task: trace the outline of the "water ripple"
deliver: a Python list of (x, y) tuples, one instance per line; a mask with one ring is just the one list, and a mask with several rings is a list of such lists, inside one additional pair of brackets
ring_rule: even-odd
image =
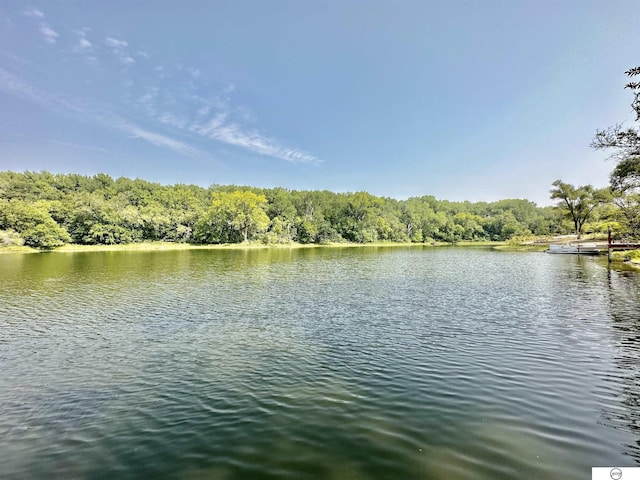
[(637, 276), (608, 270), (600, 260), (535, 254), (507, 254), (478, 249), (364, 249), (281, 251), (196, 251), (58, 255), (2, 256), (3, 288), (0, 293), (0, 476), (4, 478), (174, 478), (178, 479), (369, 478), (555, 479), (560, 468), (567, 479), (587, 478), (591, 465), (640, 464), (640, 281)]

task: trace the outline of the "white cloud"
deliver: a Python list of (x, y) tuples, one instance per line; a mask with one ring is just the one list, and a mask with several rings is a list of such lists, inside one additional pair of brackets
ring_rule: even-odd
[(191, 125), (188, 130), (190, 130), (204, 136), (213, 136), (218, 129), (222, 127), (227, 117), (227, 113), (220, 112), (213, 118), (205, 124), (201, 125)]
[(87, 121), (106, 128), (115, 129), (136, 138), (139, 138), (153, 145), (170, 149), (184, 155), (199, 157), (209, 157), (206, 153), (188, 144), (164, 135), (140, 128), (124, 119), (116, 113), (110, 111), (108, 106), (89, 99), (75, 99), (50, 93), (33, 86), (16, 76), (0, 68), (0, 89), (11, 95), (24, 99), (55, 112), (65, 113), (78, 120)]
[(88, 27), (83, 27), (82, 29), (74, 31), (78, 36), (78, 43), (73, 47), (72, 51), (77, 54), (84, 56), (86, 60), (93, 64), (97, 60), (95, 56), (95, 49), (93, 43), (86, 38), (87, 34), (90, 30)]
[(25, 83), (10, 73), (0, 68), (0, 89), (4, 90), (7, 93), (23, 97), (35, 101), (37, 101), (39, 97), (37, 90), (31, 86)]
[(139, 106), (151, 117), (155, 117), (156, 111), (156, 104), (159, 91), (158, 87), (149, 87), (144, 95), (140, 96), (134, 103)]
[(117, 49), (121, 49), (126, 47), (128, 46), (128, 42), (121, 40), (115, 39), (111, 37), (105, 37), (105, 44), (108, 46), (113, 47)]
[(121, 40), (110, 37), (105, 37), (104, 41), (105, 45), (112, 48), (112, 53), (119, 62), (127, 66), (130, 66), (136, 63), (135, 59), (125, 50), (129, 44), (125, 40)]
[(226, 114), (219, 114), (205, 125), (192, 127), (192, 130), (206, 137), (231, 145), (243, 148), (256, 153), (296, 163), (322, 163), (319, 159), (313, 155), (305, 151), (280, 145), (277, 141), (253, 131), (246, 132), (242, 130), (241, 126), (235, 123), (225, 124)]
[(51, 43), (56, 43), (56, 40), (58, 36), (59, 38), (59, 34), (46, 24), (42, 24), (40, 27), (40, 31), (43, 35), (45, 39), (46, 42)]
[(164, 135), (148, 131), (128, 123), (123, 123), (118, 126), (121, 130), (135, 138), (139, 138), (157, 146), (169, 148), (181, 154), (192, 156), (204, 156), (203, 152), (196, 148), (188, 144), (173, 139)]
[(242, 122), (250, 120), (255, 122), (255, 117), (247, 109), (240, 107), (231, 107), (227, 101), (218, 97), (208, 99), (195, 95), (188, 95), (188, 100), (196, 104), (195, 116), (197, 120), (190, 124), (182, 117), (177, 117), (171, 113), (155, 114), (160, 92), (159, 89), (155, 88), (150, 90), (137, 101), (139, 105), (144, 106), (150, 116), (159, 122), (181, 129), (185, 129), (206, 138), (245, 149), (252, 152), (295, 163), (323, 163), (320, 159), (310, 153), (300, 149), (284, 146), (274, 139), (242, 126)]
[(205, 105), (203, 106), (197, 110), (196, 114), (201, 117), (204, 117), (208, 115), (211, 111), (211, 106), (207, 105)]
[(51, 26), (44, 22), (44, 16), (43, 12), (35, 8), (31, 8), (22, 12), (23, 14), (28, 17), (36, 19), (38, 27), (44, 38), (47, 43), (54, 44), (59, 36), (59, 35)]
[(168, 112), (165, 112), (157, 117), (157, 120), (166, 125), (172, 126), (180, 129), (184, 129), (187, 124), (187, 120)]
[(11, 95), (17, 96), (28, 100), (40, 106), (55, 110), (57, 109), (70, 110), (74, 110), (75, 106), (64, 97), (47, 93), (28, 83), (16, 76), (0, 68), (0, 89)]
[(33, 18), (37, 18), (42, 19), (44, 18), (44, 14), (40, 11), (35, 8), (31, 8), (22, 12), (24, 15)]
[(156, 66), (154, 69), (157, 73), (158, 78), (163, 79), (167, 78), (168, 76), (164, 67), (165, 66)]
[(75, 143), (57, 140), (53, 139), (49, 142), (53, 143), (78, 149), (83, 149), (102, 152), (103, 153), (109, 153), (105, 149), (97, 147), (90, 146), (77, 144)]

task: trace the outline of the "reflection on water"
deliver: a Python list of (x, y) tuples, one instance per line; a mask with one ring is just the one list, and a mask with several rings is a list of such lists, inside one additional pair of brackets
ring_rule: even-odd
[(632, 444), (625, 444), (625, 453), (635, 461), (635, 463), (640, 464), (640, 364), (638, 353), (640, 346), (640, 315), (638, 315), (638, 305), (640, 305), (640, 291), (636, 272), (631, 271), (617, 272), (610, 272), (608, 276), (609, 314), (611, 316), (614, 333), (612, 344), (613, 349), (615, 369), (607, 373), (605, 378), (607, 382), (614, 384), (616, 389), (620, 389), (620, 396), (603, 402), (602, 413), (603, 423), (613, 428), (625, 430), (632, 434)]
[(83, 253), (0, 256), (0, 366), (0, 477), (5, 478), (368, 478), (557, 479), (588, 478), (591, 465), (640, 465), (640, 279), (637, 273), (610, 271), (601, 259), (469, 249), (329, 248), (325, 249)]

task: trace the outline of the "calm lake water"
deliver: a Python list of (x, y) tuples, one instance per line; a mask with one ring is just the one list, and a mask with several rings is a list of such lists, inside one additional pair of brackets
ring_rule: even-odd
[(640, 466), (640, 273), (609, 270), (605, 259), (535, 253), (507, 253), (478, 248), (417, 248), (326, 248), (322, 249), (12, 254), (0, 255), (0, 478), (19, 479), (165, 478), (170, 479), (591, 479), (591, 466)]

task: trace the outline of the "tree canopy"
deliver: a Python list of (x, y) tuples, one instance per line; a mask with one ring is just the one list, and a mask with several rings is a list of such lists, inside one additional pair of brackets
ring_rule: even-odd
[(560, 180), (556, 180), (553, 184), (554, 188), (550, 191), (552, 199), (559, 199), (561, 208), (566, 210), (567, 214), (573, 222), (575, 232), (578, 238), (581, 236), (583, 227), (588, 220), (597, 206), (606, 201), (607, 197), (606, 191), (596, 189), (590, 185), (575, 187), (571, 184), (565, 183)]
[[(612, 151), (611, 157), (616, 160), (617, 164), (610, 177), (611, 190), (614, 196), (613, 202), (619, 209), (621, 223), (625, 226), (626, 233), (635, 237), (640, 236), (640, 128), (634, 127), (623, 128), (620, 124), (603, 130), (598, 130), (591, 145), (595, 149), (600, 149)], [(633, 99), (631, 106), (636, 116), (635, 121), (640, 123), (640, 82), (632, 80), (624, 86), (633, 92)], [(624, 72), (630, 79), (640, 75), (640, 67), (636, 67)]]
[(366, 192), (338, 193), (327, 191), (298, 191), (281, 188), (266, 189), (251, 187), (213, 185), (208, 188), (191, 185), (161, 185), (140, 179), (112, 178), (104, 173), (91, 176), (42, 172), (0, 172), (0, 243), (23, 243), (45, 249), (70, 242), (80, 244), (116, 244), (145, 241), (205, 243), (238, 243), (248, 241), (271, 243), (298, 242), (302, 243), (395, 241), (400, 242), (442, 242), (504, 240), (520, 235), (562, 233), (568, 230), (551, 207), (540, 208), (528, 200), (511, 199), (494, 202), (451, 202), (430, 196), (414, 197), (402, 200), (374, 196)]

